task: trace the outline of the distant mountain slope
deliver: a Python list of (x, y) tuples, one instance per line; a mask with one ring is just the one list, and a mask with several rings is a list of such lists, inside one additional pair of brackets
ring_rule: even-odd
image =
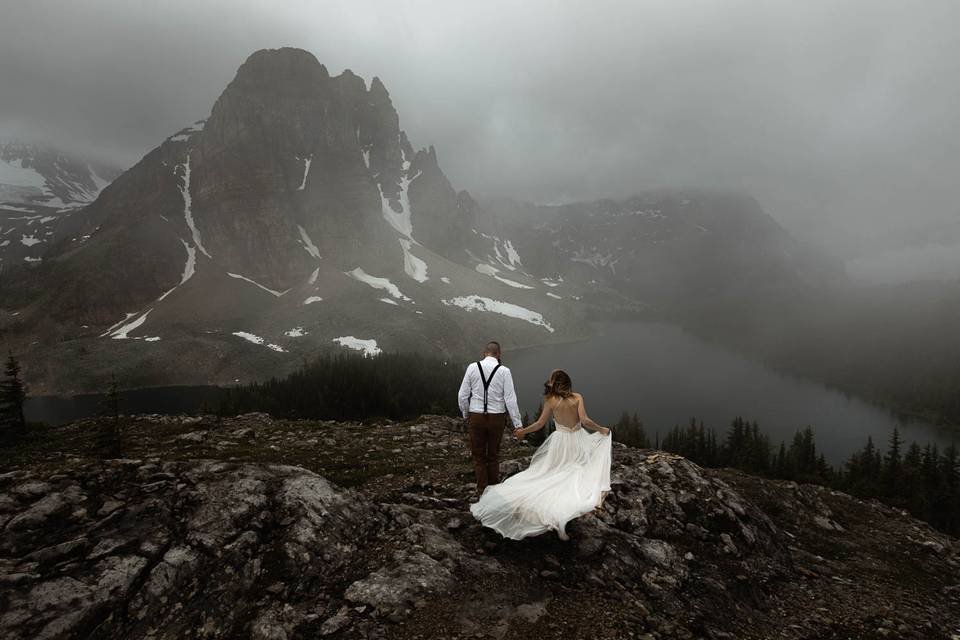
[(88, 204), (96, 199), (100, 192), (122, 172), (117, 168), (43, 145), (19, 142), (0, 142), (0, 202), (33, 204), (59, 208)]
[(0, 143), (0, 271), (25, 262), (39, 262), (49, 247), (65, 237), (80, 239), (96, 227), (84, 215), (76, 215), (80, 209), (95, 200), (106, 186), (121, 173), (118, 169), (46, 146), (19, 142)]
[(502, 234), (509, 237), (529, 269), (560, 282), (583, 287), (589, 296), (611, 290), (647, 306), (670, 308), (709, 298), (755, 298), (809, 286), (819, 287), (843, 277), (842, 264), (797, 241), (746, 193), (690, 189), (648, 191), (620, 201), (609, 199), (555, 206), (540, 206), (504, 201), (485, 203)]

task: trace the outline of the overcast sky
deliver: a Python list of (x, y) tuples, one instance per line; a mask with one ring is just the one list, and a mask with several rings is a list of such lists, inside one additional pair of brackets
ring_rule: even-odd
[(884, 1), (880, 0), (664, 0), (657, 2), (444, 1), (428, 2), (217, 1), (60, 1), (5, 2), (0, 29), (0, 137), (41, 138), (130, 165), (178, 128), (204, 116), (243, 60), (255, 49), (294, 45), (311, 51), (335, 75), (347, 67), (369, 80), (375, 74), (384, 81), (414, 146), (436, 145), (440, 162), (455, 186), (481, 196), (502, 195), (548, 203), (622, 195), (657, 186), (722, 186), (748, 189), (787, 229), (850, 255), (930, 239), (960, 241), (960, 80), (960, 2), (953, 0)]

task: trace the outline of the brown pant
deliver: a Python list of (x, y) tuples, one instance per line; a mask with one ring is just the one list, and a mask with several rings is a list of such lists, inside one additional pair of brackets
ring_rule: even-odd
[(475, 470), (478, 493), (482, 493), (486, 486), (499, 483), (499, 453), (504, 431), (506, 424), (506, 413), (485, 414), (470, 412), (468, 418), (469, 442)]

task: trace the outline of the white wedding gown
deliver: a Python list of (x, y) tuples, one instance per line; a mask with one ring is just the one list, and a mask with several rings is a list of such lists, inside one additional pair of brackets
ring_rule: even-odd
[(611, 437), (595, 432), (588, 433), (579, 423), (573, 427), (566, 427), (556, 422), (556, 429), (535, 452), (527, 469), (510, 477), (501, 483), (487, 487), (477, 503), (471, 505), (471, 512), (482, 524), (495, 530), (507, 538), (518, 540), (552, 530), (556, 531), (561, 539), (567, 539), (565, 527), (569, 521), (589, 512), (599, 505), (605, 492), (610, 491)]

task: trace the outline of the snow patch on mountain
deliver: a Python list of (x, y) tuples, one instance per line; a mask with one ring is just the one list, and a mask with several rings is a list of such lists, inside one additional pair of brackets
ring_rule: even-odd
[(193, 134), (203, 130), (206, 120), (200, 120), (179, 131), (174, 135), (168, 138), (167, 140), (173, 142), (184, 142), (189, 141)]
[(379, 298), (380, 301), (394, 306), (399, 306), (397, 302), (393, 299), (389, 298)]
[(374, 357), (382, 353), (375, 339), (360, 339), (353, 336), (345, 336), (335, 338), (331, 341), (344, 347), (363, 352), (364, 357)]
[(500, 301), (477, 295), (468, 295), (442, 300), (443, 304), (450, 306), (457, 306), (469, 312), (477, 311), (494, 313), (522, 320), (544, 328), (553, 334), (554, 329), (544, 318), (542, 314), (512, 303)]
[(493, 242), (494, 259), (507, 269), (513, 271), (523, 266), (519, 254), (512, 243), (509, 239), (505, 240), (499, 237), (481, 232), (473, 228), (474, 233), (484, 238)]
[(30, 236), (26, 235), (22, 235), (21, 244), (28, 247), (33, 246), (42, 242), (42, 239), (38, 239), (31, 235)]
[(301, 183), (297, 189), (301, 191), (305, 189), (306, 184), (312, 162), (312, 155), (302, 159), (304, 163), (304, 171)]
[(129, 339), (129, 333), (143, 325), (152, 310), (152, 308), (137, 317), (137, 318), (123, 325), (110, 334), (111, 339)]
[(184, 202), (184, 214), (186, 223), (191, 232), (194, 244), (202, 253), (208, 257), (212, 257), (202, 244), (200, 233), (195, 224), (192, 213), (192, 197), (190, 192), (191, 180), (190, 157), (189, 152), (186, 157), (186, 161), (182, 165), (184, 173), (183, 178), (183, 185), (180, 189)]
[(503, 240), (496, 237), (494, 245), (494, 249), (497, 259), (508, 268), (512, 270), (522, 265), (519, 254), (510, 240)]
[(245, 276), (229, 272), (228, 271), (227, 275), (233, 278), (242, 280), (252, 284), (269, 293), (276, 297), (279, 297), (285, 294), (289, 289), (282, 292), (271, 289)]
[(105, 337), (112, 333), (115, 329), (123, 324), (127, 321), (132, 317), (139, 315), (135, 312), (133, 313), (127, 313), (125, 318), (117, 322), (109, 327), (104, 333), (100, 334), (100, 337)]
[(323, 298), (319, 296), (311, 296), (307, 298), (306, 298), (303, 304), (305, 305), (309, 305), (314, 303), (323, 301)]
[(412, 253), (412, 241), (402, 238), (398, 240), (403, 250), (404, 262), (404, 269), (406, 274), (418, 282), (422, 283), (428, 281), (426, 262), (421, 259)]
[(485, 263), (476, 264), (475, 270), (480, 273), (492, 277), (501, 282), (515, 288), (526, 289), (534, 289), (534, 287), (527, 285), (499, 276), (499, 269)]
[(284, 335), (291, 337), (301, 337), (307, 335), (308, 333), (302, 326), (297, 326), (285, 332)]
[(33, 168), (29, 166), (25, 166), (24, 160), (21, 158), (9, 161), (0, 158), (0, 183), (17, 187), (29, 187), (43, 190), (46, 186), (46, 181), (44, 177)]
[(411, 209), (408, 191), (409, 185), (420, 176), (422, 171), (410, 178), (408, 174), (411, 163), (406, 158), (403, 149), (401, 148), (402, 167), (403, 173), (400, 178), (398, 199), (400, 208), (399, 212), (394, 209), (392, 204), (384, 195), (382, 187), (378, 182), (378, 189), (380, 193), (383, 217), (393, 228), (406, 237), (414, 241), (411, 217)]
[(318, 259), (322, 259), (318, 248), (309, 236), (306, 230), (302, 226), (298, 225), (298, 228), (300, 236), (300, 241), (307, 253), (313, 257)]
[(160, 296), (157, 301), (161, 301), (165, 298), (180, 286), (187, 282), (195, 273), (196, 261), (196, 249), (181, 239), (181, 241), (187, 253), (187, 257), (183, 272), (181, 277), (181, 281), (175, 286)]
[(242, 331), (232, 332), (232, 335), (242, 338), (254, 344), (264, 346), (272, 350), (279, 352), (287, 352), (279, 345), (269, 343), (265, 343), (264, 339), (252, 333)]
[(359, 267), (349, 272), (346, 272), (347, 275), (376, 289), (384, 290), (394, 298), (413, 303), (412, 299), (403, 294), (397, 286), (392, 283), (389, 279), (375, 276), (366, 273), (363, 269)]

